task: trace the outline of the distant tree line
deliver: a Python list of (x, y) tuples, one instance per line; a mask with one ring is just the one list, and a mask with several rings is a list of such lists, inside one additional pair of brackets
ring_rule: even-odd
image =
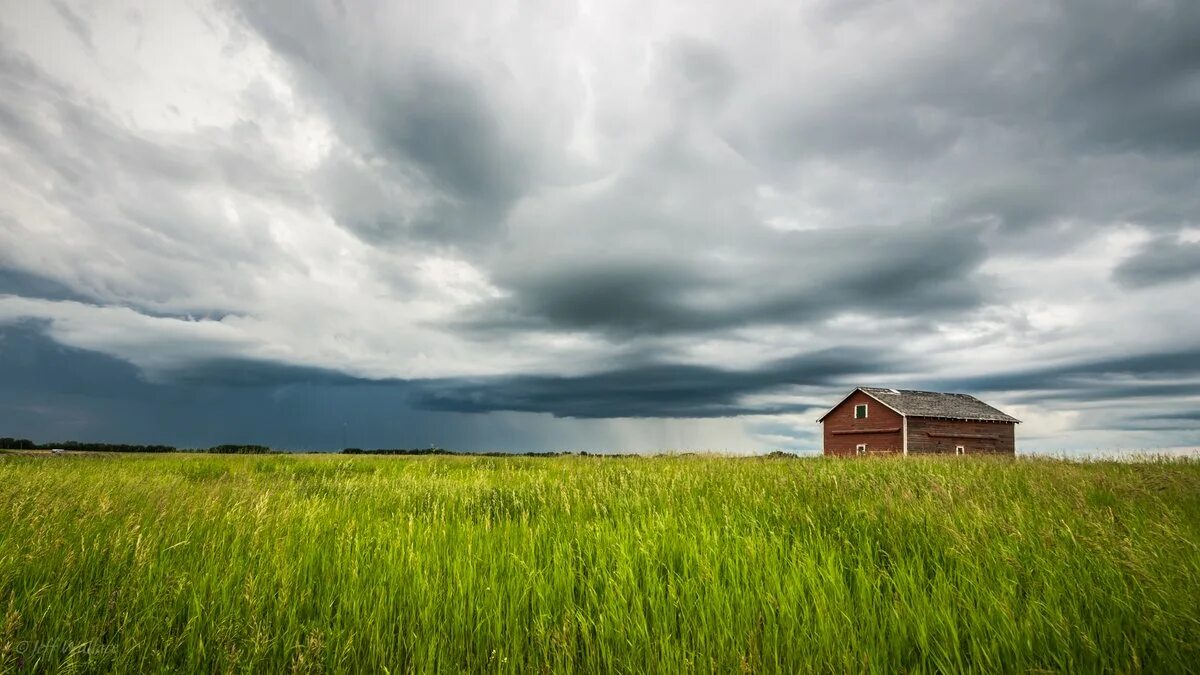
[(44, 450), (61, 449), (71, 451), (103, 452), (146, 453), (192, 452), (228, 454), (268, 454), (276, 452), (268, 446), (243, 444), (224, 444), (205, 449), (180, 449), (173, 446), (154, 444), (127, 444), (69, 441), (49, 443), (36, 443), (28, 439), (0, 437), (0, 449), (17, 450)]
[(456, 454), (451, 451), (445, 449), (434, 447), (428, 448), (415, 448), (407, 449), (403, 448), (391, 449), (377, 449), (345, 448), (341, 450), (342, 454), (396, 455), (437, 455)]
[(427, 448), (383, 448), (377, 449), (345, 448), (341, 450), (341, 454), (364, 455), (404, 455), (408, 456), (425, 455), (452, 455), (498, 457), (514, 457), (518, 456), (533, 457), (554, 457), (578, 455), (583, 456), (610, 457), (620, 457), (629, 455), (618, 453), (611, 453), (590, 455), (587, 451), (577, 452), (561, 451), (535, 452), (531, 451), (521, 453), (493, 451), (471, 452), (456, 451), (435, 447)]
[[(208, 448), (194, 449), (182, 449), (167, 445), (148, 445), (69, 441), (54, 443), (36, 443), (28, 439), (0, 437), (0, 450), (41, 450), (62, 449), (70, 451), (138, 453), (170, 453), (175, 452), (229, 454), (273, 454), (281, 452), (268, 446), (251, 444), (222, 444)], [(439, 455), (502, 457), (557, 457), (577, 455), (584, 457), (592, 456), (604, 458), (634, 456), (629, 453), (610, 453), (596, 454), (585, 451), (535, 452), (512, 453), (495, 451), (477, 452), (466, 452), (450, 450), (438, 447), (418, 448), (392, 448), (366, 449), (349, 447), (341, 450), (341, 454), (354, 455), (391, 455), (406, 456)], [(776, 451), (759, 458), (776, 459), (796, 458), (795, 454)], [(684, 452), (681, 456), (695, 454)]]
[(246, 445), (224, 444), (212, 447), (206, 450), (200, 450), (200, 452), (206, 452), (224, 454), (270, 454), (276, 452), (268, 446), (258, 445)]

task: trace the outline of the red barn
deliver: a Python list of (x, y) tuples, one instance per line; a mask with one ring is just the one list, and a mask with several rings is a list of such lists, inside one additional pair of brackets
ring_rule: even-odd
[(909, 454), (1015, 454), (1015, 427), (1020, 421), (969, 395), (859, 386), (818, 420), (824, 427), (824, 455)]

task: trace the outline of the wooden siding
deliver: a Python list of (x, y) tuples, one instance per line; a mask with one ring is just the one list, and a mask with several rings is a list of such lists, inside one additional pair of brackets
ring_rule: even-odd
[(1015, 454), (1015, 425), (1010, 422), (998, 422), (910, 417), (908, 421), (908, 454), (955, 454), (956, 446), (963, 445), (966, 454)]
[[(824, 455), (855, 455), (857, 444), (867, 444), (868, 454), (882, 454), (901, 453), (903, 449), (902, 429), (903, 423), (902, 416), (861, 391), (856, 391), (834, 409), (823, 419)], [(868, 404), (868, 417), (864, 419), (854, 419), (854, 406), (864, 403)]]

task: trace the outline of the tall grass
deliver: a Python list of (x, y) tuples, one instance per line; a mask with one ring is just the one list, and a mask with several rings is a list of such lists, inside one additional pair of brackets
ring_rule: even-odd
[(279, 671), (674, 672), (809, 672), (1184, 671), (1200, 662), (1200, 464), (1184, 462), (1076, 464), (1041, 460), (768, 460), (701, 457), (605, 459), (129, 456), (94, 458), (0, 456), (0, 670), (275, 672)]

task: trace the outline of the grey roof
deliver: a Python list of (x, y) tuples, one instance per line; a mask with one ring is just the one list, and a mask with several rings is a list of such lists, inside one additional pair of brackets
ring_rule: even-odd
[(904, 415), (912, 417), (934, 417), (973, 420), (996, 421), (1019, 423), (1017, 419), (1006, 414), (970, 395), (958, 393), (945, 393), (911, 390), (901, 390), (872, 387), (859, 387), (862, 391)]

